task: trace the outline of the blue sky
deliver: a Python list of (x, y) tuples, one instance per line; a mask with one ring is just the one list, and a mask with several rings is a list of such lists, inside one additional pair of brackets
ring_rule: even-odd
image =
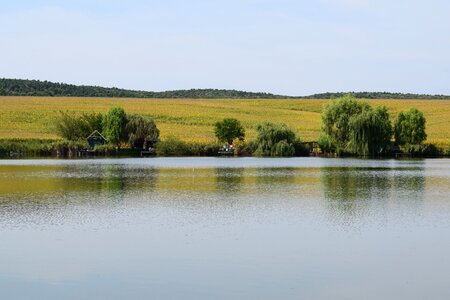
[(157, 91), (194, 88), (220, 88), (270, 92), (279, 94), (300, 95), (331, 91), (378, 91), (450, 94), (450, 2), (442, 0), (419, 1), (415, 0), (312, 0), (308, 1), (278, 0), (198, 0), (182, 1), (178, 0), (150, 1), (131, 0), (7, 1), (0, 0), (0, 77), (37, 79), (78, 84), (88, 84)]

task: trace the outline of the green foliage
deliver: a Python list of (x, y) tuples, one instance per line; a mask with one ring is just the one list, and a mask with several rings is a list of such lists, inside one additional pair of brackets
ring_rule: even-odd
[(231, 145), (233, 141), (236, 137), (237, 138), (244, 141), (245, 135), (245, 130), (242, 125), (237, 119), (231, 118), (226, 118), (221, 121), (216, 123), (214, 131), (216, 136), (220, 142), (226, 142)]
[(318, 138), (317, 142), (320, 148), (323, 153), (331, 153), (335, 151), (335, 147), (332, 140), (331, 140), (330, 136), (329, 136), (325, 134), (321, 134)]
[(99, 113), (82, 113), (81, 115), (77, 115), (72, 112), (66, 112), (60, 111), (60, 117), (56, 121), (55, 125), (58, 135), (65, 139), (72, 141), (84, 140), (88, 136), (95, 130), (102, 131), (102, 120), (103, 116)]
[(94, 153), (98, 155), (112, 155), (117, 153), (117, 150), (115, 146), (108, 144), (104, 144), (106, 145), (96, 145), (93, 150), (94, 150)]
[(187, 143), (173, 136), (170, 136), (166, 138), (155, 144), (155, 151), (158, 156), (183, 156), (188, 155), (189, 151), (187, 144)]
[(336, 148), (337, 154), (348, 152), (347, 148), (351, 138), (350, 127), (350, 120), (353, 116), (357, 116), (366, 110), (370, 110), (370, 105), (367, 103), (358, 101), (351, 95), (347, 95), (327, 103), (322, 113), (322, 131), (330, 138), (332, 143)]
[(25, 157), (23, 156), (31, 157), (46, 156), (50, 156), (52, 152), (52, 144), (56, 141), (52, 140), (28, 139), (0, 139), (0, 157)]
[(138, 148), (142, 149), (144, 145), (145, 140), (149, 138), (158, 138), (160, 133), (159, 129), (157, 127), (155, 122), (152, 118), (148, 118), (138, 115), (129, 115), (127, 123), (125, 128), (128, 139), (129, 145), (133, 148)]
[(293, 156), (296, 152), (296, 147), (295, 145), (300, 143), (299, 139), (296, 136), (295, 132), (284, 124), (276, 124), (268, 122), (265, 122), (257, 126), (257, 136), (253, 144), (254, 150), (255, 148), (254, 154), (258, 156), (270, 156), (274, 157), (289, 156)]
[(155, 151), (158, 156), (216, 156), (218, 153), (219, 145), (215, 143), (206, 143), (194, 142), (188, 143), (181, 140), (173, 136), (170, 136), (166, 138), (155, 144)]
[(98, 97), (141, 98), (209, 98), (254, 99), (284, 99), (293, 97), (276, 95), (268, 93), (256, 93), (234, 90), (200, 89), (180, 90), (160, 92), (135, 91), (116, 88), (107, 88), (95, 86), (79, 86), (61, 83), (55, 83), (46, 81), (11, 79), (0, 79), (0, 96), (54, 96), (77, 97)]
[(427, 136), (425, 131), (426, 127), (426, 120), (422, 112), (412, 107), (408, 112), (400, 112), (397, 117), (394, 127), (394, 133), (396, 142), (400, 145), (411, 144), (419, 144), (426, 140)]
[(340, 92), (336, 93), (332, 93), (328, 92), (329, 93), (325, 93), (315, 94), (301, 98), (312, 99), (332, 99), (339, 98), (345, 96), (349, 94), (358, 99), (425, 99), (429, 100), (434, 99), (450, 99), (450, 96), (446, 95), (435, 95), (423, 94), (401, 93), (375, 92), (358, 92), (344, 93)]
[(445, 155), (445, 152), (441, 153), (441, 152), (435, 145), (431, 144), (407, 144), (402, 147), (402, 150), (412, 155), (412, 157), (438, 157), (442, 155)]
[(126, 128), (127, 121), (127, 117), (125, 111), (119, 107), (114, 107), (116, 108), (111, 108), (108, 112), (104, 117), (103, 122), (103, 132), (105, 136), (109, 143), (120, 147), (121, 142), (126, 142), (127, 138)]
[(392, 133), (392, 127), (389, 118), (387, 107), (382, 107), (374, 110), (368, 109), (363, 110), (360, 114), (351, 116), (349, 123), (349, 127), (350, 141), (348, 149), (353, 153), (362, 156), (376, 156), (385, 154), (389, 150)]
[(85, 149), (87, 148), (87, 142), (82, 140), (78, 141), (66, 140), (60, 140), (55, 142), (51, 144), (52, 153), (57, 156), (75, 156), (78, 150)]

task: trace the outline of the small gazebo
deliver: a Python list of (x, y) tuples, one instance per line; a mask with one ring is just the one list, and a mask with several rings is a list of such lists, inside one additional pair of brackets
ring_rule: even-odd
[(90, 150), (93, 150), (95, 146), (107, 144), (107, 139), (97, 130), (96, 130), (92, 132), (86, 139)]

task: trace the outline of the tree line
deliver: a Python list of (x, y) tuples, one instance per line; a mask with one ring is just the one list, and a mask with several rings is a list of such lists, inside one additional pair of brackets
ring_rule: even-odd
[[(427, 139), (426, 129), (426, 120), (424, 114), (413, 107), (408, 111), (398, 113), (392, 124), (388, 109), (383, 106), (374, 108), (367, 102), (358, 100), (351, 95), (346, 95), (327, 103), (322, 113), (322, 123), (321, 134), (318, 138), (317, 142), (322, 152), (339, 156), (345, 155), (371, 157), (388, 156), (401, 147), (404, 151), (418, 155), (435, 155), (439, 151), (432, 145), (422, 143)], [(298, 156), (307, 154), (313, 149), (308, 149), (307, 143), (303, 143), (294, 130), (285, 124), (281, 123), (264, 122), (256, 126), (256, 137), (248, 143), (245, 139), (246, 131), (240, 121), (234, 118), (226, 118), (214, 124), (214, 132), (218, 143), (207, 145), (190, 145), (175, 137), (170, 136), (157, 144), (157, 153), (164, 155), (183, 155), (200, 154), (215, 155), (222, 145), (228, 150), (229, 145), (237, 153), (250, 155), (279, 157)], [(60, 117), (56, 123), (56, 128), (59, 135), (69, 141), (83, 141), (93, 132), (97, 130), (102, 133), (107, 140), (109, 145), (119, 148), (123, 145), (127, 145), (131, 148), (142, 149), (146, 147), (145, 142), (159, 137), (160, 133), (155, 122), (152, 118), (134, 114), (126, 114), (122, 108), (116, 107), (110, 109), (106, 114), (94, 113), (84, 113), (77, 115), (72, 112), (61, 112)]]
[(179, 90), (159, 92), (143, 91), (139, 91), (115, 88), (108, 88), (96, 86), (83, 86), (61, 83), (55, 83), (47, 81), (12, 79), (0, 79), (0, 96), (45, 96), (52, 97), (56, 96), (71, 97), (106, 97), (129, 98), (208, 98), (247, 99), (277, 99), (290, 98), (286, 96), (275, 95), (268, 93), (257, 93), (234, 90), (214, 89), (201, 89)]
[[(116, 88), (108, 88), (96, 86), (84, 86), (35, 80), (9, 79), (4, 78), (0, 80), (0, 96), (41, 96), (54, 97), (58, 96), (63, 97), (106, 97), (129, 98), (176, 98), (235, 99), (332, 99), (344, 96), (349, 93), (327, 93), (315, 94), (307, 96), (294, 96), (296, 97), (266, 93), (258, 93), (234, 90), (216, 89), (201, 89), (179, 90), (159, 92), (129, 90)], [(351, 93), (355, 98), (362, 99), (450, 99), (449, 95), (434, 95), (403, 93), (375, 92), (353, 92)]]
[(389, 113), (385, 106), (374, 108), (367, 102), (357, 100), (351, 95), (347, 95), (336, 99), (327, 103), (322, 113), (322, 133), (318, 139), (318, 143), (322, 151), (339, 155), (347, 155), (368, 156), (372, 157), (389, 155), (395, 148), (400, 146), (408, 152), (415, 148), (417, 152), (430, 152), (435, 151), (434, 146), (426, 145), (422, 145), (422, 142), (426, 140), (427, 136), (426, 131), (426, 120), (424, 114), (415, 108), (412, 108), (408, 111), (399, 113), (392, 124)]

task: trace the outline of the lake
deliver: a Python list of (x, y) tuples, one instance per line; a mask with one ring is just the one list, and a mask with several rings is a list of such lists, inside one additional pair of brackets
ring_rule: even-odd
[(0, 160), (0, 299), (450, 299), (450, 160), (377, 160), (298, 158), (281, 159), (233, 158), (149, 158), (139, 159), (33, 160)]

